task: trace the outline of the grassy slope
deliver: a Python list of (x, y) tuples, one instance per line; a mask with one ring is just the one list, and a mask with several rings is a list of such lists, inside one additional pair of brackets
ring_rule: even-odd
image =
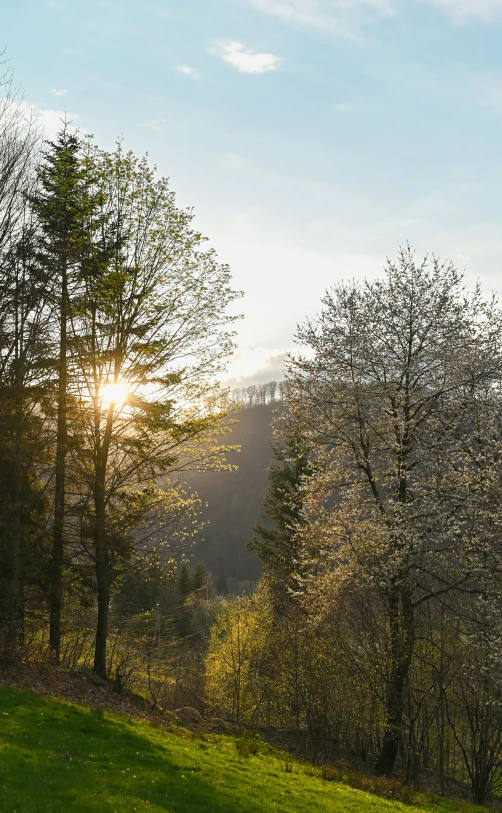
[(306, 813), (311, 810), (332, 813), (413, 813), (418, 809), (438, 813), (456, 810), (456, 805), (423, 798), (418, 808), (384, 800), (342, 785), (323, 781), (303, 766), (295, 764), (292, 773), (284, 772), (284, 757), (264, 745), (260, 753), (247, 759), (239, 757), (232, 737), (205, 734), (204, 738), (170, 733), (152, 726), (38, 695), (0, 686), (0, 810), (4, 813), (123, 813), (165, 811), (176, 813), (265, 813), (269, 811), (288, 813)]

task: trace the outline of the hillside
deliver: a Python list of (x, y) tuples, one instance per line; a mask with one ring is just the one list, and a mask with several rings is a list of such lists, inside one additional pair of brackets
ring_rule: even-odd
[[(0, 810), (4, 813), (143, 813), (155, 811), (167, 813), (304, 813), (317, 810), (326, 813), (410, 813), (417, 812), (451, 813), (461, 809), (457, 803), (422, 796), (413, 806), (386, 800), (338, 783), (322, 781), (319, 770), (287, 761), (285, 755), (260, 742), (257, 746), (258, 752), (249, 755), (249, 749), (236, 747), (239, 741), (229, 735), (195, 734), (182, 730), (174, 732), (139, 721), (7, 687), (0, 687)], [(462, 811), (484, 810), (463, 805)]]
[(246, 549), (246, 540), (252, 536), (253, 528), (259, 517), (267, 486), (267, 476), (272, 457), (272, 416), (280, 405), (273, 403), (242, 409), (236, 415), (237, 421), (227, 442), (241, 446), (241, 452), (228, 454), (228, 461), (237, 466), (237, 471), (191, 473), (186, 479), (189, 486), (198, 493), (204, 505), (202, 519), (206, 524), (192, 552), (195, 561), (202, 560), (216, 580), (223, 572), (227, 578), (240, 580), (256, 580), (261, 572), (261, 565), (256, 556)]

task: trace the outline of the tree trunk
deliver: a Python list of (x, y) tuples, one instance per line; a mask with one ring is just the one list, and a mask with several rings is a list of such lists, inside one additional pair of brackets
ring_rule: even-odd
[(387, 719), (381, 751), (375, 767), (376, 774), (392, 777), (402, 732), (404, 697), (405, 688), (414, 647), (414, 627), (413, 608), (410, 596), (406, 590), (392, 592), (388, 597), (389, 607), (391, 664), (386, 699), (386, 713)]
[(23, 477), (22, 458), (23, 413), (22, 404), (21, 332), (19, 322), (19, 295), (18, 284), (16, 284), (15, 317), (15, 361), (14, 406), (14, 456), (12, 536), (11, 540), (7, 617), (7, 623), (4, 659), (8, 663), (13, 663), (17, 660), (19, 648), (19, 620), (20, 598), (22, 516), (22, 481)]
[[(109, 580), (106, 575), (101, 574), (108, 569), (106, 564), (100, 563), (96, 568), (98, 583), (98, 616), (96, 632), (94, 663), (93, 669), (102, 679), (107, 679), (107, 643), (108, 629), (109, 611), (110, 589)], [(100, 575), (97, 574), (101, 571)]]
[(19, 650), (19, 622), (20, 600), (21, 550), (21, 535), (22, 481), (21, 440), (22, 426), (16, 409), (15, 443), (13, 511), (11, 544), (8, 601), (7, 624), (4, 659), (8, 663), (16, 662)]
[(107, 643), (110, 595), (110, 573), (106, 540), (105, 501), (105, 483), (106, 461), (97, 461), (94, 490), (95, 520), (95, 555), (98, 603), (98, 614), (95, 645), (94, 670), (103, 679), (107, 679)]
[(50, 623), (49, 646), (54, 661), (58, 664), (60, 657), (61, 635), (62, 581), (64, 545), (65, 485), (66, 467), (67, 421), (67, 340), (68, 299), (66, 261), (63, 265), (62, 283), (60, 338), (58, 373), (57, 433), (56, 452), (53, 540), (50, 572)]

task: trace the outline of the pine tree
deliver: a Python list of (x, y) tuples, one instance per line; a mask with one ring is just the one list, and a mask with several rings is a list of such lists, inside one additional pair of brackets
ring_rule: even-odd
[(294, 587), (294, 579), (297, 572), (298, 548), (296, 540), (296, 532), (301, 519), (302, 501), (301, 488), (303, 480), (311, 474), (308, 451), (305, 442), (297, 432), (292, 432), (286, 421), (281, 430), (282, 439), (273, 446), (273, 459), (268, 478), (268, 489), (262, 511), (262, 517), (266, 524), (257, 523), (255, 527), (256, 536), (248, 543), (249, 549), (256, 553), (263, 563), (266, 573), (271, 577), (277, 596), (286, 597), (289, 589)]
[(49, 143), (38, 173), (39, 189), (29, 200), (40, 223), (41, 235), (39, 256), (41, 263), (51, 280), (53, 305), (56, 322), (57, 342), (54, 360), (57, 396), (53, 539), (50, 572), (50, 649), (57, 663), (60, 655), (63, 562), (65, 541), (64, 536), (66, 490), (66, 464), (68, 440), (68, 407), (71, 300), (92, 239), (88, 229), (89, 218), (98, 205), (89, 193), (90, 183), (89, 166), (83, 159), (83, 142), (74, 134), (65, 125), (54, 142)]
[(206, 593), (208, 590), (210, 577), (203, 562), (198, 562), (193, 572), (190, 577), (190, 593), (196, 593), (199, 598), (205, 597)]
[(229, 591), (227, 582), (226, 577), (224, 573), (222, 573), (216, 582), (216, 594), (224, 597), (228, 596)]
[(182, 602), (187, 598), (191, 591), (190, 576), (187, 565), (184, 561), (180, 568), (179, 574), (177, 580), (178, 593)]

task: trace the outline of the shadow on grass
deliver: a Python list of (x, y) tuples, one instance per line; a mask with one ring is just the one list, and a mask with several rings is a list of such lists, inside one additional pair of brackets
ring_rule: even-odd
[(51, 699), (2, 687), (0, 691), (0, 810), (4, 813), (128, 813), (150, 810), (185, 813), (259, 813), (264, 807), (252, 801), (252, 770), (231, 756), (230, 744), (182, 738), (144, 724), (139, 724)]

